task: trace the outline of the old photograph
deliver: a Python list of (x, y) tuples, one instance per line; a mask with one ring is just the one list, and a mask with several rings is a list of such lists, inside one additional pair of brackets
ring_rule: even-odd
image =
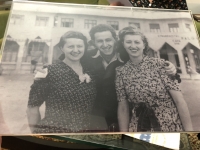
[(7, 135), (12, 134), (16, 135), (33, 134), (58, 134), (107, 133), (154, 132), (179, 132), (200, 131), (200, 50), (199, 39), (190, 11), (167, 10), (157, 9), (146, 9), (127, 7), (116, 7), (88, 5), (50, 3), (42, 2), (14, 1), (1, 50), (0, 77), (0, 134)]

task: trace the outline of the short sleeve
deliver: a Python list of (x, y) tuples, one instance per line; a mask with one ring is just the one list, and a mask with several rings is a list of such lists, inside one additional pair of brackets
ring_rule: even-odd
[(158, 68), (158, 72), (160, 75), (161, 79), (167, 90), (170, 90), (181, 91), (179, 85), (178, 81), (176, 80), (172, 80), (167, 74), (165, 70), (165, 60), (161, 59), (158, 59), (158, 65), (157, 63), (159, 70)]
[(116, 76), (115, 83), (117, 98), (118, 102), (123, 101), (127, 100), (126, 99), (126, 92), (124, 86), (124, 84), (122, 78), (121, 71), (118, 70), (118, 67), (116, 70)]
[(41, 106), (46, 99), (47, 99), (50, 85), (49, 86), (48, 78), (48, 74), (47, 77), (39, 80), (35, 80), (33, 84), (31, 85), (29, 94), (28, 107), (32, 107)]

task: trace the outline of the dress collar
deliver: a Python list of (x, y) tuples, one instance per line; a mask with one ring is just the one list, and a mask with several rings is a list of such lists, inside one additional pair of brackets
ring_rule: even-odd
[(136, 65), (137, 64), (135, 64), (130, 60), (129, 59), (128, 64), (134, 67), (140, 66), (145, 60), (149, 58), (147, 55), (144, 55), (144, 56), (141, 62)]

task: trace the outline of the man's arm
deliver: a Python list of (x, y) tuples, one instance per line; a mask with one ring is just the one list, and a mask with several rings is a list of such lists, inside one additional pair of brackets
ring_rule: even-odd
[(41, 115), (39, 109), (39, 107), (37, 106), (35, 107), (28, 107), (27, 110), (27, 117), (29, 125), (31, 132), (33, 132), (35, 128), (35, 125), (37, 125), (41, 119)]

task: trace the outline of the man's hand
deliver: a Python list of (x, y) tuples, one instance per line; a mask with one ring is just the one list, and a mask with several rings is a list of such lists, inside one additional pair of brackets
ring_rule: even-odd
[(166, 66), (165, 69), (168, 75), (175, 75), (177, 71), (175, 66), (170, 62), (169, 61), (165, 61)]

